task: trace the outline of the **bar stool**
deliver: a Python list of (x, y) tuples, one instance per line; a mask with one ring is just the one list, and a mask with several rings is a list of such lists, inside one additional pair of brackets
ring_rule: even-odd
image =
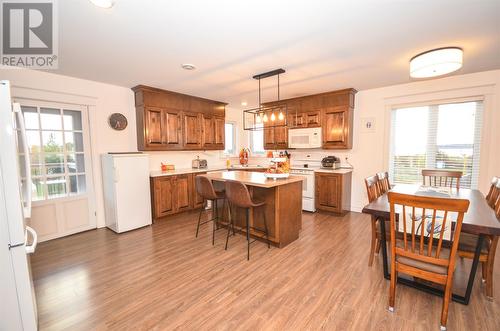
[[(218, 207), (217, 200), (223, 199), (223, 213), (226, 200), (225, 192), (215, 191), (211, 180), (206, 177), (202, 175), (198, 175), (195, 179), (195, 185), (197, 192), (203, 199), (203, 206), (200, 211), (197, 225), (196, 234), (198, 238), (199, 228), (201, 224), (205, 224), (209, 222), (213, 222), (212, 237), (212, 245), (214, 245), (214, 239), (216, 228), (218, 229), (218, 222), (220, 218), (218, 214)], [(201, 216), (203, 211), (206, 210), (205, 206), (208, 200), (212, 201), (212, 216), (216, 216), (212, 218), (201, 223)]]
[[(247, 261), (250, 257), (250, 244), (257, 240), (250, 241), (250, 229), (252, 229), (264, 233), (269, 249), (270, 245), (268, 227), (264, 208), (262, 208), (265, 231), (249, 226), (249, 215), (250, 209), (254, 209), (260, 207), (265, 207), (265, 202), (253, 201), (247, 187), (243, 183), (235, 181), (225, 181), (225, 193), (230, 206), (230, 210), (233, 206), (246, 209), (246, 215), (245, 220), (247, 243)], [(225, 249), (227, 249), (230, 231), (232, 227), (234, 235), (234, 224), (233, 217), (229, 212), (230, 218), (227, 231), (226, 244)]]

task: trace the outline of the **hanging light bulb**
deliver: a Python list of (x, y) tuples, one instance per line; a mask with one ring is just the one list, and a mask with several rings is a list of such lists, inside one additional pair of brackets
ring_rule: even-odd
[(263, 117), (262, 121), (263, 119), (263, 122), (268, 122), (268, 118), (267, 114), (264, 113)]
[(262, 118), (260, 112), (258, 115), (257, 113), (256, 119), (256, 123), (260, 124), (262, 122)]
[(271, 115), (271, 121), (275, 121), (276, 119), (276, 115), (275, 117), (274, 111)]
[(284, 117), (283, 112), (282, 114), (281, 110), (278, 116), (278, 119), (281, 121), (283, 121)]

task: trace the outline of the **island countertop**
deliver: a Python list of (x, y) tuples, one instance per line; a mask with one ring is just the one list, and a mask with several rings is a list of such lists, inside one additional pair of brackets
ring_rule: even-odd
[(273, 179), (267, 178), (264, 173), (257, 172), (237, 171), (223, 171), (219, 172), (210, 173), (206, 175), (209, 179), (217, 181), (224, 181), (229, 180), (238, 181), (246, 185), (265, 188), (271, 188), (275, 187), (289, 184), (297, 182), (302, 182), (305, 178), (301, 176), (291, 175), (287, 178)]

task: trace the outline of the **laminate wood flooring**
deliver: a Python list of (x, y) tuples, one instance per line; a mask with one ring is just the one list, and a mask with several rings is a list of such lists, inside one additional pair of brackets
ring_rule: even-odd
[[(211, 246), (211, 223), (201, 227), (199, 237), (195, 238), (197, 212), (187, 212), (156, 223), (151, 226), (118, 235), (105, 228), (86, 232), (40, 244), (32, 258), (32, 268), (37, 299), (40, 330), (438, 330), (442, 299), (402, 285), (397, 285), (395, 313), (387, 312), (389, 282), (383, 278), (381, 256), (376, 256), (373, 267), (367, 265), (370, 240), (370, 220), (368, 215), (349, 213), (342, 218), (322, 213), (303, 213), (303, 229), (299, 239), (283, 249), (271, 248), (260, 242), (252, 244), (250, 261), (246, 261), (246, 239), (240, 235), (230, 238), (228, 251), (224, 250), (225, 230), (217, 231), (215, 245)], [(497, 253), (494, 294), (495, 302), (488, 301), (485, 296), (479, 268), (470, 303), (468, 307), (454, 302), (450, 305), (448, 330), (500, 330), (500, 261)], [(455, 279), (456, 291), (464, 289), (471, 261), (458, 259)]]

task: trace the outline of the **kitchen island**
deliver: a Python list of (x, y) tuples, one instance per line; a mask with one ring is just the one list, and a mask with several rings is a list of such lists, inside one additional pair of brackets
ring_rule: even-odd
[[(264, 173), (247, 171), (224, 171), (206, 174), (206, 176), (213, 181), (215, 186), (219, 186), (227, 180), (238, 181), (248, 186), (250, 193), (254, 200), (265, 201), (266, 203), (265, 207), (256, 208), (254, 213), (251, 209), (249, 220), (250, 226), (255, 228), (264, 229), (264, 225), (262, 212), (265, 212), (266, 217), (269, 229), (269, 238), (272, 244), (280, 248), (285, 246), (298, 239), (300, 230), (302, 226), (302, 187), (304, 178), (300, 176), (291, 176), (287, 178), (274, 180), (266, 178)], [(235, 224), (235, 228), (245, 233), (245, 209), (233, 208), (231, 215)], [(263, 237), (262, 233), (251, 231), (251, 235), (258, 239)]]

